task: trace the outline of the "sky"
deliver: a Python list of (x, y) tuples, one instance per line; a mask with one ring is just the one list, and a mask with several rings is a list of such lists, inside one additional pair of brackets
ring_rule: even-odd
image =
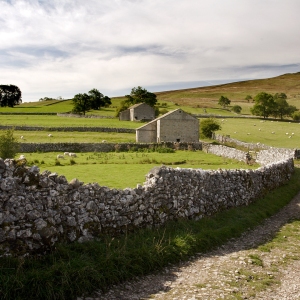
[(37, 101), (44, 97), (62, 97), (66, 99), (71, 98), (78, 93), (86, 93), (93, 88), (110, 97), (128, 95), (133, 87), (141, 86), (152, 92), (203, 86), (236, 81), (274, 77), (282, 74), (300, 72), (300, 0), (144, 0), (0, 0), (0, 84), (15, 84), (21, 89), (23, 102)]

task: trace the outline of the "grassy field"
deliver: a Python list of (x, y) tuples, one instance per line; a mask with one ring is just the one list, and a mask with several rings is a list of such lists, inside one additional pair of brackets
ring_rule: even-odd
[(165, 165), (173, 167), (190, 168), (215, 169), (238, 169), (242, 168), (246, 169), (259, 167), (255, 165), (250, 166), (244, 163), (205, 153), (201, 151), (176, 151), (175, 153), (139, 152), (125, 152), (118, 153), (114, 152), (106, 153), (78, 153), (77, 158), (71, 159), (68, 157), (59, 160), (61, 165), (57, 165), (56, 155), (63, 153), (56, 153), (52, 152), (46, 153), (37, 153), (25, 154), (29, 165), (36, 165), (40, 167), (41, 171), (48, 170), (65, 176), (69, 180), (76, 178), (87, 183), (91, 183), (96, 182), (103, 186), (107, 186), (113, 188), (124, 188), (129, 187), (134, 188), (138, 184), (142, 184), (145, 180), (145, 175), (149, 172), (152, 167), (157, 166)]
[[(230, 135), (230, 137), (246, 142), (255, 143), (262, 143), (271, 146), (285, 148), (300, 148), (300, 123), (286, 122), (274, 121), (266, 120), (266, 121), (255, 119), (235, 119), (229, 118), (220, 121), (222, 128), (223, 129), (215, 133), (226, 135)], [(201, 128), (201, 121), (200, 126)]]
[(54, 127), (102, 127), (125, 128), (136, 128), (141, 126), (145, 123), (138, 122), (120, 121), (117, 119), (112, 119), (90, 118), (82, 118), (62, 117), (50, 115), (14, 115), (0, 115), (0, 125), (21, 126), (31, 126)]
[[(160, 270), (165, 267), (184, 260), (193, 255), (206, 252), (221, 245), (231, 238), (238, 237), (244, 232), (256, 226), (266, 218), (272, 215), (284, 206), (300, 191), (300, 170), (296, 169), (289, 183), (280, 187), (248, 206), (240, 207), (221, 212), (214, 216), (204, 218), (198, 221), (182, 220), (171, 222), (160, 228), (152, 229), (145, 229), (119, 237), (103, 236), (93, 242), (64, 244), (57, 245), (56, 250), (42, 257), (26, 258), (0, 257), (0, 298), (4, 300), (41, 300), (51, 300), (55, 299), (66, 300), (72, 300), (82, 295), (89, 296), (93, 291), (101, 289), (106, 291), (112, 285), (129, 279), (133, 279)], [(260, 289), (272, 288), (272, 280), (265, 283), (261, 280)], [(289, 238), (300, 236), (296, 229), (289, 231)], [(271, 247), (275, 247), (283, 242), (282, 240), (274, 239)], [(299, 226), (299, 222), (294, 221), (295, 226)], [(252, 289), (252, 294), (257, 291)], [(270, 248), (269, 243), (265, 246)], [(290, 259), (288, 254), (286, 260)]]

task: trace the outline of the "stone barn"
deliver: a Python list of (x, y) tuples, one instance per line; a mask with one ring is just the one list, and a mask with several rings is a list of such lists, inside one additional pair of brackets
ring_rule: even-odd
[(128, 108), (127, 110), (120, 112), (119, 119), (119, 120), (128, 121), (149, 121), (155, 119), (155, 112), (154, 108), (145, 103), (138, 103)]
[(169, 112), (158, 118), (136, 129), (136, 142), (146, 143), (165, 142), (199, 142), (199, 120), (187, 113), (180, 109), (178, 109), (173, 111)]

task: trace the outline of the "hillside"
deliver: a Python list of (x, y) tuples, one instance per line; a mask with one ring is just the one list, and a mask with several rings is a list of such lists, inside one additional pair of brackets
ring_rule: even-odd
[[(223, 115), (233, 115), (233, 113), (227, 110), (223, 110), (217, 103), (221, 95), (228, 97), (231, 101), (231, 106), (239, 104), (242, 108), (242, 114), (246, 115), (251, 113), (249, 108), (253, 106), (253, 102), (245, 100), (246, 95), (254, 96), (258, 93), (264, 91), (272, 94), (284, 92), (287, 95), (289, 104), (295, 106), (300, 109), (300, 72), (296, 73), (286, 74), (272, 78), (244, 81), (212, 86), (160, 92), (156, 93), (159, 104), (159, 108), (169, 111), (180, 107), (190, 113), (199, 114), (203, 113), (204, 107), (208, 113)], [(31, 113), (35, 114), (48, 113), (61, 113), (71, 111), (73, 107), (71, 99), (67, 100), (61, 100), (41, 101), (26, 103), (20, 105), (13, 108), (3, 107), (0, 108), (0, 113)], [(113, 97), (111, 107), (102, 109), (98, 111), (92, 111), (87, 114), (97, 114), (105, 116), (115, 116), (115, 111), (124, 97)]]
[(251, 95), (253, 97), (258, 93), (264, 91), (273, 94), (283, 92), (288, 96), (288, 100), (290, 104), (298, 106), (300, 109), (299, 101), (300, 103), (300, 72), (296, 73), (286, 74), (272, 78), (244, 81), (212, 86), (195, 88), (180, 90), (162, 92), (156, 93), (160, 101), (175, 101), (177, 104), (197, 107), (197, 105), (204, 107), (214, 107), (221, 95), (228, 97), (231, 101), (248, 103), (245, 99), (246, 95)]

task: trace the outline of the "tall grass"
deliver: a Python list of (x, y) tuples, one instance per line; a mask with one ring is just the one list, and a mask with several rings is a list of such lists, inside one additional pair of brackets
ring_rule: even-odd
[(109, 286), (137, 276), (141, 276), (162, 268), (171, 263), (175, 263), (199, 252), (204, 253), (220, 245), (231, 238), (240, 236), (242, 232), (257, 225), (266, 218), (272, 215), (285, 205), (298, 193), (300, 186), (300, 170), (297, 168), (289, 183), (271, 192), (247, 207), (240, 207), (221, 212), (211, 217), (207, 217), (198, 221), (182, 220), (171, 222), (158, 229), (144, 229), (120, 237), (102, 236), (96, 241), (84, 243), (61, 244), (52, 252), (42, 257), (24, 258), (0, 257), (0, 299), (73, 299), (84, 294), (88, 295), (98, 289), (106, 290)]

